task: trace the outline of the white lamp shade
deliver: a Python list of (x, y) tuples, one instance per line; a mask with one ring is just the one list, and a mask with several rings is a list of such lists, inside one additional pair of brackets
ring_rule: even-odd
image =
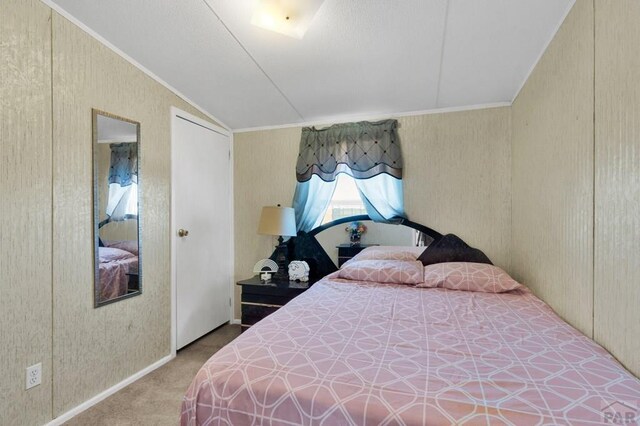
[(271, 206), (264, 206), (262, 211), (258, 228), (258, 234), (278, 236), (297, 236), (295, 214), (294, 209), (289, 207)]

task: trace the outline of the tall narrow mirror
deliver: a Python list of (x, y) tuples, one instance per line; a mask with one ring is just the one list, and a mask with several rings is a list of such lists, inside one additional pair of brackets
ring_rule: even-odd
[(95, 268), (94, 291), (94, 303), (96, 307), (141, 294), (142, 274), (140, 244), (140, 212), (139, 197), (140, 193), (139, 160), (140, 126), (137, 122), (93, 109), (94, 231)]

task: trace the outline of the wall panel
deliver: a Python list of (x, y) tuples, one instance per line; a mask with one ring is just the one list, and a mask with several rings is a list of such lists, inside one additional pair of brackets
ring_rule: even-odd
[[(170, 107), (175, 106), (204, 118), (192, 107), (58, 14), (53, 12), (53, 144), (54, 148), (53, 333), (54, 386), (53, 391), (54, 415), (58, 415), (117, 383), (170, 353), (170, 195)], [(142, 213), (141, 226), (142, 261), (144, 266), (142, 295), (95, 309), (93, 304), (92, 173), (92, 107), (141, 122), (141, 160), (140, 169)]]
[[(44, 424), (51, 416), (51, 135), (51, 66), (50, 10), (37, 0), (9, 0), (0, 2), (0, 261), (0, 421), (2, 425)], [(25, 367), (42, 362), (42, 385), (25, 391)]]
[[(430, 226), (439, 231), (456, 233), (473, 245), (482, 248), (495, 263), (508, 269), (510, 258), (510, 108), (494, 108), (490, 109), (399, 118), (399, 130), (405, 163), (405, 201), (407, 213), (412, 220)], [(294, 128), (238, 133), (234, 135), (235, 245), (235, 279), (245, 279), (252, 275), (252, 266), (259, 260), (271, 254), (276, 240), (256, 233), (262, 206), (280, 203), (290, 207), (295, 187), (295, 167), (301, 132), (300, 127)], [(236, 318), (239, 318), (239, 289), (236, 289)]]
[[(253, 266), (259, 260), (269, 257), (277, 243), (276, 239), (268, 236), (258, 235), (257, 231), (262, 207), (279, 204), (290, 207), (295, 188), (295, 164), (297, 159), (301, 128), (288, 128), (286, 129), (240, 133), (234, 134), (234, 205), (235, 277), (236, 281), (249, 278), (253, 275)], [(235, 318), (240, 318), (240, 298), (241, 292), (239, 286), (235, 286)]]
[(596, 0), (596, 88), (595, 117), (596, 121), (595, 168), (595, 274), (594, 331), (595, 339), (607, 349), (635, 374), (640, 377), (640, 25), (640, 2), (633, 0), (602, 1)]
[(410, 219), (444, 233), (455, 233), (471, 245), (482, 249), (494, 263), (506, 270), (510, 270), (511, 177), (510, 108), (493, 108), (483, 110), (405, 117), (400, 119), (400, 133), (405, 163), (405, 206)]
[(593, 87), (594, 82), (593, 65), (593, 0), (578, 0), (512, 106), (512, 244), (512, 270), (514, 277), (528, 286), (563, 318), (587, 335), (592, 337), (593, 275)]

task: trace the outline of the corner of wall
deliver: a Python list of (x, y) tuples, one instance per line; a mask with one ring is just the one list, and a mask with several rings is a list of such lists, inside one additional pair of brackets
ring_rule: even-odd
[(562, 317), (587, 335), (592, 336), (593, 286), (592, 258), (593, 248), (593, 80), (593, 7), (588, 1), (578, 1), (573, 7), (512, 106), (512, 267), (515, 277), (527, 285)]

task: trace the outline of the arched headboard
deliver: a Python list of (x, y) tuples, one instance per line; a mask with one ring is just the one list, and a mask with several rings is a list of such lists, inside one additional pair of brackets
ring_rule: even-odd
[[(335, 220), (326, 224), (317, 227), (307, 233), (303, 232), (299, 232), (297, 236), (292, 238), (287, 242), (290, 260), (303, 260), (310, 264), (310, 275), (313, 280), (318, 279), (337, 270), (337, 267), (329, 255), (325, 250), (316, 237), (319, 233), (336, 226), (355, 221), (364, 221), (371, 220), (368, 215), (356, 215)], [(403, 218), (396, 226), (405, 226), (423, 233), (434, 240), (441, 238), (442, 234), (424, 225)]]
[[(371, 220), (368, 215), (356, 215), (338, 219), (317, 227), (310, 231), (308, 235), (314, 236), (325, 230), (338, 225), (355, 221)], [(407, 219), (402, 219), (397, 225), (403, 225), (421, 232), (429, 236), (435, 240), (443, 236), (441, 234), (426, 226), (410, 221)]]

